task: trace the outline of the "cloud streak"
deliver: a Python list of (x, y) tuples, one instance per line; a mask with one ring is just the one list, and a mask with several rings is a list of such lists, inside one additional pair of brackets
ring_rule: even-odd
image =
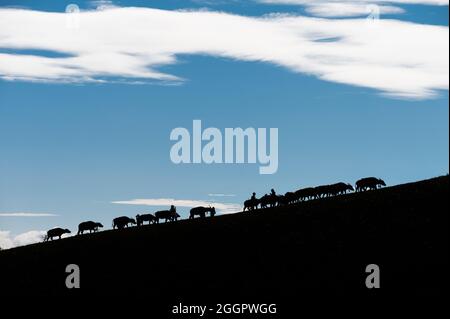
[(134, 205), (145, 206), (167, 206), (174, 205), (177, 207), (185, 207), (190, 208), (200, 206), (215, 206), (216, 210), (223, 214), (234, 213), (242, 210), (242, 205), (238, 204), (230, 203), (223, 203), (211, 201), (199, 200), (183, 199), (161, 198), (157, 198), (155, 199), (137, 199), (118, 201), (114, 201), (111, 203), (116, 204)]
[(449, 0), (255, 0), (260, 3), (271, 4), (294, 5), (306, 5), (320, 3), (350, 3), (373, 4), (384, 4), (388, 3), (397, 4), (406, 4), (427, 5), (444, 6), (449, 5)]
[(97, 10), (101, 10), (118, 7), (118, 6), (113, 3), (113, 1), (107, 0), (93, 0), (89, 2), (90, 6), (94, 7)]
[(0, 213), (0, 217), (52, 217), (59, 216), (59, 215), (48, 213), (36, 213), (18, 212), (11, 212), (9, 213)]
[(366, 4), (356, 3), (321, 2), (307, 5), (306, 12), (307, 12), (313, 15), (321, 17), (348, 17), (367, 16), (373, 12), (374, 8), (378, 9), (377, 10), (377, 14), (385, 15), (388, 14), (400, 14), (405, 12), (405, 10), (401, 8), (394, 6), (381, 6), (373, 7)]
[[(173, 11), (144, 8), (111, 8), (78, 13), (79, 28), (66, 28), (67, 14), (61, 13), (11, 9), (0, 9), (0, 49), (7, 49), (6, 53), (0, 53), (0, 79), (11, 80), (57, 82), (101, 82), (119, 80), (135, 83), (158, 81), (168, 83), (179, 83), (184, 80), (176, 75), (158, 71), (159, 67), (177, 63), (177, 56), (200, 54), (252, 62), (263, 62), (282, 67), (296, 73), (308, 74), (326, 81), (374, 89), (391, 96), (414, 99), (434, 98), (441, 90), (448, 90), (448, 27), (427, 25), (383, 19), (371, 26), (365, 19), (323, 19), (310, 17), (273, 15), (258, 17), (249, 17), (219, 12), (191, 11)], [(23, 53), (23, 50), (42, 50), (58, 53), (58, 57)]]
[(374, 13), (373, 11), (376, 10), (378, 15), (401, 14), (405, 12), (403, 8), (391, 5), (393, 4), (397, 5), (404, 4), (412, 4), (440, 6), (444, 6), (449, 4), (449, 0), (255, 0), (258, 2), (263, 4), (278, 5), (293, 5), (304, 6), (306, 12), (314, 16), (331, 18), (332, 17), (356, 17), (367, 16)]

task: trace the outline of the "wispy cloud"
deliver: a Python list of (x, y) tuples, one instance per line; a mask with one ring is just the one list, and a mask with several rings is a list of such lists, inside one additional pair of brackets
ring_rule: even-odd
[[(248, 17), (218, 12), (190, 11), (171, 11), (146, 8), (114, 8), (79, 13), (79, 28), (66, 28), (67, 15), (62, 13), (9, 9), (0, 9), (0, 48), (8, 49), (7, 53), (0, 53), (0, 78), (8, 80), (60, 82), (101, 82), (122, 79), (131, 83), (157, 80), (168, 83), (183, 81), (176, 75), (158, 71), (158, 67), (177, 63), (177, 54), (202, 54), (239, 60), (263, 62), (286, 68), (294, 72), (312, 75), (322, 80), (375, 89), (387, 95), (404, 98), (419, 99), (434, 97), (441, 90), (448, 90), (449, 79), (448, 72), (449, 39), (448, 27), (419, 24), (395, 20), (381, 19), (374, 27), (364, 19), (321, 19), (312, 17), (271, 15), (260, 17)], [(51, 57), (13, 52), (25, 49), (45, 50), (67, 55)]]
[(157, 198), (155, 199), (137, 199), (117, 201), (111, 202), (114, 204), (137, 205), (144, 206), (167, 206), (174, 205), (177, 207), (185, 207), (190, 208), (200, 206), (211, 206), (215, 207), (217, 211), (223, 214), (232, 213), (237, 212), (242, 210), (242, 205), (233, 203), (224, 203), (212, 201), (199, 200), (183, 199), (161, 198)]
[(330, 3), (334, 2), (335, 3), (359, 3), (368, 4), (366, 3), (375, 4), (384, 4), (388, 3), (401, 4), (408, 4), (431, 5), (435, 5), (442, 6), (449, 5), (449, 0), (254, 0), (260, 3), (270, 4), (293, 5), (306, 5), (318, 3), (322, 2), (322, 3), (326, 2)]
[(331, 18), (346, 17), (356, 17), (367, 16), (375, 13), (378, 15), (403, 14), (406, 10), (396, 5), (405, 4), (412, 4), (435, 5), (442, 6), (450, 4), (448, 0), (255, 0), (259, 3), (277, 5), (293, 5), (304, 6), (306, 12), (314, 16)]
[(33, 230), (14, 236), (11, 235), (10, 231), (0, 231), (0, 249), (7, 249), (39, 242), (42, 242), (46, 233), (45, 231)]
[(240, 1), (238, 0), (190, 0), (191, 2), (195, 4), (202, 5), (214, 6), (228, 4), (233, 3), (237, 3)]
[(393, 14), (400, 14), (405, 12), (405, 10), (399, 7), (393, 6), (382, 5), (375, 7), (363, 3), (352, 3), (326, 2), (319, 2), (307, 5), (306, 12), (307, 12), (315, 16), (324, 17), (350, 17), (367, 16), (373, 12), (374, 8), (378, 11), (376, 13), (380, 15)]
[(0, 217), (52, 217), (59, 216), (59, 215), (48, 213), (38, 213), (20, 212), (0, 212)]
[(109, 0), (91, 0), (89, 3), (91, 7), (93, 7), (98, 10), (102, 10), (112, 8), (118, 7), (118, 5)]

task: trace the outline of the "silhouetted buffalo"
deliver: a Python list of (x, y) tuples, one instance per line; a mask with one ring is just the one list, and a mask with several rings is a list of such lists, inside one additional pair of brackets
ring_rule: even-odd
[(57, 238), (61, 239), (61, 236), (66, 233), (71, 233), (70, 230), (66, 229), (59, 228), (55, 228), (50, 230), (49, 231), (48, 229), (47, 234), (44, 241), (53, 240), (54, 237), (59, 237)]
[(93, 230), (94, 232), (98, 231), (98, 228), (102, 228), (103, 226), (101, 223), (97, 222), (90, 221), (86, 221), (79, 224), (78, 228), (78, 232), (77, 235), (83, 234), (85, 230), (90, 232), (90, 234)]
[(165, 220), (165, 222), (171, 221), (169, 222), (176, 221), (180, 216), (176, 211), (166, 210), (162, 210), (164, 211), (159, 211), (155, 212), (156, 223), (159, 223), (160, 218)]
[(260, 198), (260, 202), (261, 208), (274, 207), (278, 205), (279, 199), (278, 195), (274, 194), (265, 194)]
[(252, 211), (258, 208), (259, 203), (260, 205), (260, 200), (256, 198), (252, 198), (245, 201), (244, 202), (244, 206), (243, 211), (249, 210), (247, 211)]
[(314, 196), (317, 200), (317, 198), (322, 198), (331, 196), (330, 187), (330, 185), (322, 185), (314, 188)]
[(329, 185), (329, 190), (330, 194), (334, 196), (347, 193), (347, 191), (354, 191), (354, 189), (352, 185), (341, 182), (340, 183), (336, 183), (331, 185)]
[(126, 216), (123, 216), (113, 219), (113, 223), (112, 226), (114, 230), (117, 226), (117, 229), (122, 229), (129, 226), (129, 224), (136, 224), (136, 221), (132, 218), (130, 218)]
[(149, 222), (149, 224), (156, 223), (156, 217), (152, 214), (141, 214), (143, 215), (138, 214), (137, 216), (136, 214), (136, 221), (138, 226), (140, 226), (144, 224), (144, 222)]
[(289, 204), (287, 200), (285, 195), (273, 195), (276, 196), (276, 204), (274, 205), (281, 206)]
[(215, 207), (208, 207), (198, 206), (200, 207), (195, 207), (190, 210), (190, 214), (189, 219), (193, 219), (195, 216), (196, 215), (200, 216), (202, 218), (206, 217), (206, 213), (209, 212), (211, 217), (212, 217), (216, 214)]
[(286, 204), (289, 204), (296, 203), (299, 199), (298, 195), (294, 192), (287, 192), (284, 196), (284, 200)]
[(263, 208), (267, 208), (269, 204), (270, 199), (270, 195), (266, 194), (264, 195), (259, 199), (260, 207)]
[(375, 190), (380, 186), (386, 186), (385, 182), (381, 179), (380, 179), (373, 177), (366, 177), (368, 178), (363, 178), (357, 181), (356, 184), (356, 192), (370, 190)]
[(309, 188), (300, 189), (295, 192), (295, 194), (299, 201), (303, 201), (314, 198), (315, 196), (315, 189), (311, 187), (307, 187)]

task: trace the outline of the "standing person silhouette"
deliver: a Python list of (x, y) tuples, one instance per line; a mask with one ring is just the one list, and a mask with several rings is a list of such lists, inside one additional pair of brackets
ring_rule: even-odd
[(176, 211), (176, 207), (173, 205), (172, 204), (169, 211), (171, 214), (170, 218), (171, 220), (172, 221), (176, 221), (177, 215)]
[(272, 188), (269, 196), (270, 200), (269, 205), (271, 207), (273, 207), (277, 205), (277, 197), (278, 197), (274, 189)]
[(250, 200), (252, 204), (251, 210), (253, 210), (257, 208), (258, 204), (258, 199), (256, 198), (256, 194), (257, 193), (253, 192), (251, 197)]

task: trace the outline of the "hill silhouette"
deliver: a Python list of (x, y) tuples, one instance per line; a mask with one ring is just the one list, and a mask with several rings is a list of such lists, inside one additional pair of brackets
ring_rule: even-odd
[[(448, 202), (449, 180), (448, 176), (370, 191), (304, 202), (288, 206), (269, 208), (257, 211), (137, 227), (120, 230), (111, 230), (0, 251), (0, 294), (15, 295), (102, 295), (123, 295), (149, 298), (164, 298), (174, 303), (184, 300), (201, 300), (205, 298), (221, 302), (243, 298), (247, 301), (256, 299), (260, 302), (274, 302), (304, 294), (355, 294), (368, 295), (381, 293), (436, 294), (444, 291), (448, 282)], [(76, 263), (80, 267), (81, 289), (67, 289), (65, 285), (65, 266)], [(365, 287), (366, 265), (375, 263), (380, 267), (381, 288), (369, 290)]]

